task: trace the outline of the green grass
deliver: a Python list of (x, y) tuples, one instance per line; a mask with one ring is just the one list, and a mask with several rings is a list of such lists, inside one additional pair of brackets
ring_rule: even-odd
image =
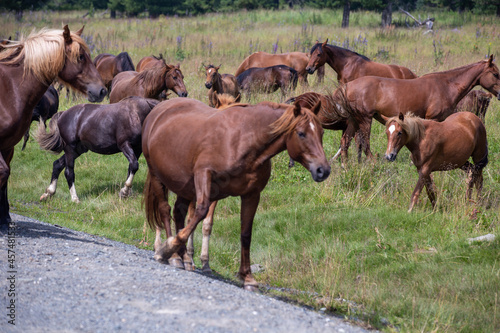
[[(334, 162), (330, 179), (318, 184), (313, 182), (307, 170), (300, 166), (288, 170), (288, 156), (284, 152), (274, 158), (271, 180), (263, 193), (254, 224), (251, 259), (266, 269), (255, 276), (261, 284), (270, 286), (269, 293), (361, 321), (363, 325), (389, 331), (495, 332), (500, 330), (499, 292), (500, 288), (500, 241), (468, 245), (467, 238), (491, 233), (500, 235), (500, 176), (498, 172), (500, 156), (500, 102), (492, 100), (486, 119), (489, 145), (489, 165), (485, 168), (484, 201), (479, 205), (465, 200), (465, 174), (459, 170), (434, 174), (438, 195), (437, 209), (433, 210), (424, 192), (413, 213), (407, 213), (411, 194), (417, 180), (416, 168), (411, 164), (408, 149), (403, 149), (394, 163), (382, 160), (386, 142), (383, 125), (374, 122), (372, 129), (372, 151), (378, 154), (376, 162), (355, 163), (353, 148), (347, 169)], [(2, 15), (3, 34), (15, 36), (16, 31), (28, 32), (34, 27), (59, 27), (62, 21), (74, 29), (86, 25), (84, 33), (96, 57), (97, 53), (128, 51), (136, 64), (143, 56), (162, 53), (172, 63), (180, 62), (189, 96), (207, 102), (202, 63), (222, 64), (221, 73), (234, 73), (240, 62), (254, 50), (270, 51), (279, 38), (279, 52), (306, 51), (318, 39), (341, 45), (347, 41), (357, 51), (383, 63), (395, 63), (409, 67), (419, 75), (456, 67), (483, 59), (487, 53), (500, 54), (498, 21), (493, 17), (441, 12), (420, 14), (436, 17), (436, 32), (424, 35), (422, 30), (399, 28), (379, 29), (380, 14), (362, 12), (352, 13), (350, 29), (340, 29), (341, 11), (304, 10), (300, 11), (265, 11), (212, 14), (196, 18), (122, 19), (114, 21), (96, 14), (95, 19), (82, 19), (80, 12), (27, 14), (24, 24), (14, 22), (12, 15)], [(16, 147), (9, 184), (9, 198), (13, 212), (139, 246), (145, 217), (141, 206), (142, 194), (147, 168), (143, 156), (133, 186), (133, 197), (121, 201), (117, 195), (125, 180), (128, 163), (123, 155), (104, 156), (91, 153), (84, 154), (75, 162), (76, 188), (81, 204), (72, 204), (63, 174), (57, 192), (51, 201), (40, 203), (38, 199), (49, 183), (53, 162), (57, 157), (40, 150), (32, 138), (23, 153)], [(240, 198), (228, 198), (218, 204), (210, 250), (212, 268), (225, 279), (234, 280), (240, 261), (239, 223)], [(298, 87), (294, 94), (312, 90), (325, 93), (336, 88), (336, 74), (328, 67), (325, 82), (317, 86), (313, 75), (310, 87)], [(339, 146), (340, 132), (325, 131), (324, 145), (327, 156), (333, 156)], [(254, 96), (251, 102), (265, 100), (280, 101), (279, 93)], [(85, 100), (69, 101), (62, 94), (60, 111)], [(177, 36), (182, 36), (183, 61), (178, 59)], [(201, 233), (198, 229), (195, 240), (196, 249), (200, 249)], [(153, 242), (154, 233), (148, 230), (148, 241)], [(365, 37), (368, 43), (358, 43)]]

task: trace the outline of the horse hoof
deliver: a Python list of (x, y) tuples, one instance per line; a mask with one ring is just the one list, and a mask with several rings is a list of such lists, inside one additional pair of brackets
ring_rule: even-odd
[(212, 271), (208, 263), (203, 263), (202, 268), (202, 272), (206, 274), (212, 274)]
[(181, 269), (185, 269), (185, 267), (183, 263), (180, 259), (176, 258), (171, 258), (167, 260), (170, 266)]
[(45, 193), (40, 197), (40, 201), (45, 201), (50, 198), (51, 198), (51, 195), (49, 193)]
[(188, 261), (184, 261), (184, 269), (187, 271), (193, 271), (195, 270), (195, 266), (193, 262)]
[(250, 285), (244, 285), (244, 289), (248, 291), (255, 292), (259, 290), (258, 287), (258, 285), (248, 284)]
[(174, 240), (174, 237), (169, 237), (164, 243), (157, 247), (155, 243), (155, 258), (158, 254), (163, 260), (167, 260), (172, 257), (173, 254), (177, 252), (179, 246), (173, 246), (172, 244)]
[(129, 188), (125, 187), (126, 188), (122, 188), (119, 193), (119, 197), (123, 199), (124, 199), (129, 197), (131, 193), (129, 192), (131, 192)]

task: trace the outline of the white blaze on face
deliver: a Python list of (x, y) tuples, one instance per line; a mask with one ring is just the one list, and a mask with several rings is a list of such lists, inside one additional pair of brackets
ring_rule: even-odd
[(394, 134), (393, 133), (395, 130), (395, 125), (391, 125), (388, 130), (390, 134)]
[(315, 131), (315, 125), (311, 122), (310, 121), (310, 126), (313, 132)]
[(214, 71), (213, 67), (212, 69), (211, 67), (208, 72), (210, 74)]

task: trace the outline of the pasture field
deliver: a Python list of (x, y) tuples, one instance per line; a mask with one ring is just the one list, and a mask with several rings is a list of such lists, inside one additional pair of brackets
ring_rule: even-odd
[[(301, 165), (288, 170), (288, 157), (285, 152), (274, 158), (272, 176), (265, 190), (255, 219), (251, 255), (252, 263), (259, 264), (265, 269), (255, 276), (264, 291), (292, 301), (346, 317), (363, 325), (387, 331), (420, 332), (500, 332), (500, 102), (492, 99), (486, 118), (489, 146), (489, 164), (484, 170), (484, 200), (479, 203), (465, 201), (465, 174), (459, 170), (434, 174), (438, 195), (438, 205), (433, 211), (424, 191), (413, 213), (407, 214), (411, 194), (417, 181), (417, 170), (411, 163), (408, 150), (403, 148), (396, 161), (391, 164), (383, 159), (387, 142), (382, 124), (374, 123), (372, 129), (372, 151), (378, 154), (377, 161), (357, 164), (352, 146), (347, 169), (342, 169), (338, 161), (333, 163), (331, 176), (323, 183), (316, 184)], [(498, 18), (455, 13), (421, 12), (421, 17), (434, 16), (436, 20), (434, 33), (404, 27), (378, 28), (380, 13), (352, 12), (350, 29), (340, 29), (341, 11), (295, 10), (242, 12), (182, 18), (163, 17), (153, 20), (144, 18), (111, 20), (100, 12), (84, 19), (82, 12), (27, 12), (23, 23), (15, 22), (12, 14), (0, 14), (1, 39), (43, 27), (59, 28), (64, 22), (74, 31), (85, 24), (84, 37), (91, 48), (93, 57), (100, 53), (128, 51), (135, 64), (144, 56), (162, 53), (169, 63), (180, 63), (190, 97), (207, 102), (203, 64), (221, 65), (220, 73), (233, 73), (244, 58), (254, 51), (280, 52), (307, 51), (317, 39), (350, 48), (379, 62), (399, 64), (410, 68), (418, 75), (449, 69), (482, 60), (490, 53), (500, 57), (500, 23)], [(61, 174), (58, 191), (51, 201), (40, 203), (39, 198), (49, 184), (53, 162), (57, 157), (39, 149), (32, 137), (25, 151), (20, 152), (21, 144), (16, 147), (9, 187), (9, 196), (12, 212), (139, 246), (145, 218), (141, 203), (147, 168), (143, 156), (133, 186), (133, 197), (121, 201), (117, 195), (125, 180), (128, 164), (123, 155), (104, 156), (88, 153), (78, 158), (75, 165), (76, 189), (82, 203), (72, 204), (65, 180)], [(218, 203), (210, 251), (212, 267), (222, 279), (234, 280), (240, 261), (239, 218), (239, 198), (230, 198)], [(324, 82), (317, 85), (315, 75), (309, 78), (311, 86), (299, 86), (293, 95), (312, 90), (326, 94), (336, 88), (336, 75), (328, 66)], [(325, 131), (324, 145), (327, 156), (332, 157), (338, 148), (341, 132)], [(467, 238), (489, 234), (496, 234), (496, 241), (469, 244)], [(264, 100), (280, 101), (280, 93), (252, 96), (252, 103)], [(68, 100), (62, 95), (59, 109), (64, 110), (85, 100)], [(195, 239), (196, 253), (200, 250), (201, 232), (199, 227)], [(146, 236), (151, 245), (155, 233), (149, 230)], [(394, 21), (404, 21), (402, 14), (394, 13)]]

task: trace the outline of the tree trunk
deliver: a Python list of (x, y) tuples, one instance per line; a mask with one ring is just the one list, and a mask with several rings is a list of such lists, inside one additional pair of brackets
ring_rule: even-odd
[(497, 4), (497, 8), (496, 15), (498, 17), (500, 17), (500, 4)]
[(346, 0), (344, 4), (343, 14), (342, 23), (342, 28), (348, 28), (349, 26), (350, 8), (350, 0)]
[(389, 27), (392, 23), (392, 2), (390, 2), (386, 5), (388, 6), (383, 10), (382, 15), (382, 27)]
[(110, 10), (110, 18), (112, 19), (116, 19), (116, 10)]

